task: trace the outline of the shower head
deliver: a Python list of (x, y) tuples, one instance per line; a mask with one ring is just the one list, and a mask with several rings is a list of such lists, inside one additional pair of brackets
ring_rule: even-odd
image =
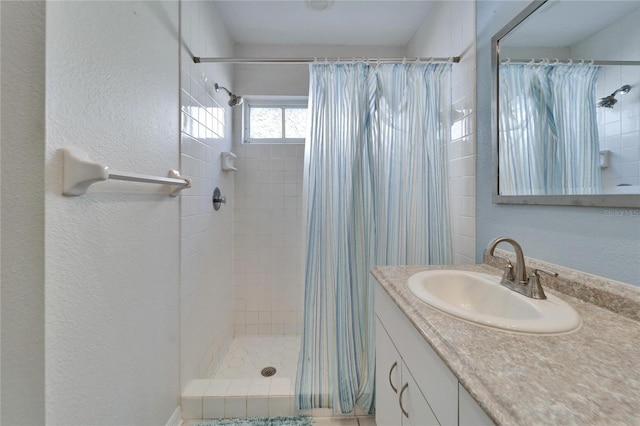
[(629, 92), (632, 87), (628, 85), (625, 85), (618, 89), (610, 95), (606, 97), (600, 98), (597, 102), (598, 107), (612, 108), (617, 103), (617, 99), (614, 98), (618, 93), (625, 94)]
[(216, 82), (214, 86), (217, 93), (221, 89), (222, 89), (227, 92), (230, 98), (228, 102), (228, 105), (233, 108), (234, 107), (241, 105), (243, 102), (243, 98), (234, 94), (224, 87), (220, 86), (219, 86)]

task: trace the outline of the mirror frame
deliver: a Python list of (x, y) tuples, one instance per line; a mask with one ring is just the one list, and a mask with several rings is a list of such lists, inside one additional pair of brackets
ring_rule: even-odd
[(625, 207), (640, 208), (640, 194), (612, 194), (573, 195), (506, 196), (499, 193), (499, 134), (498, 130), (499, 122), (499, 105), (498, 101), (499, 87), (498, 69), (500, 48), (499, 41), (549, 0), (531, 0), (533, 1), (491, 38), (492, 95), (492, 106), (491, 110), (492, 116), (492, 132), (493, 180), (492, 203), (497, 204), (551, 205), (605, 207)]

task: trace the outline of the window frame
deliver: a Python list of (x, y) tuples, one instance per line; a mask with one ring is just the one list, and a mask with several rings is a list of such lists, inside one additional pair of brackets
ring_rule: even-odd
[(286, 124), (286, 109), (308, 109), (308, 96), (258, 96), (250, 97), (244, 96), (242, 116), (242, 144), (304, 144), (307, 138), (289, 138), (285, 137), (279, 138), (250, 138), (250, 110), (252, 107), (261, 108), (278, 108), (283, 110), (282, 119), (282, 134), (286, 136), (285, 130)]

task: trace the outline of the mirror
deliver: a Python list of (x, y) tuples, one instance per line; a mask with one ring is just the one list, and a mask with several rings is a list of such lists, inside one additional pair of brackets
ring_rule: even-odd
[(492, 38), (493, 98), (493, 139), (495, 177), (493, 203), (599, 206), (618, 207), (640, 207), (640, 25), (640, 1), (607, 1), (545, 0), (534, 1)]

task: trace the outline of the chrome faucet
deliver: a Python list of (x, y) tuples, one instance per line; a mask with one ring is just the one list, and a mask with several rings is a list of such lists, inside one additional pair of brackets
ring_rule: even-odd
[(505, 237), (497, 237), (488, 244), (486, 251), (489, 255), (494, 256), (494, 250), (499, 243), (506, 242), (512, 245), (514, 249), (516, 257), (516, 264), (514, 268), (509, 259), (504, 259), (507, 263), (501, 282), (502, 285), (512, 290), (531, 298), (538, 299), (547, 299), (540, 282), (539, 277), (540, 272), (556, 277), (559, 275), (554, 272), (547, 271), (540, 269), (535, 269), (531, 275), (527, 276), (527, 274), (523, 252), (521, 247), (515, 240)]

